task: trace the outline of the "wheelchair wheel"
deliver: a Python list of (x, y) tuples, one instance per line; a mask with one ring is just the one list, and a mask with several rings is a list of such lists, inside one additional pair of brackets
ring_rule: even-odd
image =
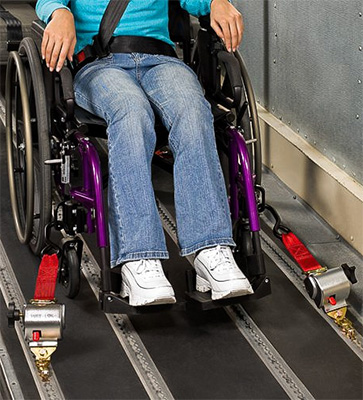
[(78, 294), (80, 290), (80, 278), (81, 280), (80, 271), (80, 261), (76, 249), (73, 247), (65, 247), (61, 261), (59, 276), (59, 280), (61, 284), (65, 294), (69, 298), (75, 298)]
[(6, 97), (6, 134), (8, 169), (8, 174), (11, 204), (16, 231), (19, 241), (23, 244), (29, 243), (32, 231), (34, 202), (34, 186), (33, 165), (32, 138), (30, 109), (28, 97), (28, 87), (26, 75), (21, 57), (17, 52), (10, 52), (7, 66), (6, 87), (5, 95)]
[[(40, 62), (40, 57), (34, 41), (30, 38), (25, 38), (20, 44), (18, 53), (12, 53), (9, 60), (6, 93), (7, 137), (12, 139), (8, 141), (8, 155), (9, 179), (12, 196), (12, 204), (14, 219), (19, 240), (23, 243), (29, 243), (30, 248), (35, 254), (39, 254), (45, 243), (44, 238), (44, 227), (51, 219), (51, 173), (50, 166), (45, 165), (44, 161), (50, 158), (49, 128), (47, 108), (42, 68)], [(32, 177), (32, 187), (27, 183), (30, 176)]]
[[(231, 110), (235, 115), (234, 125), (239, 127), (243, 133), (244, 138), (251, 143), (248, 145), (250, 156), (250, 160), (255, 178), (255, 184), (261, 185), (262, 164), (261, 157), (261, 150), (260, 133), (256, 103), (254, 93), (248, 73), (243, 58), (238, 51), (234, 53), (240, 68), (240, 72), (243, 83), (242, 99), (240, 103)], [(211, 54), (207, 52), (207, 59), (209, 55), (210, 66), (206, 67), (208, 71), (203, 71), (201, 67), (200, 55), (198, 50), (199, 42), (197, 37), (192, 52), (192, 59), (191, 66), (201, 82), (209, 83), (216, 91), (215, 85), (217, 84), (225, 95), (233, 98), (227, 71), (223, 64), (218, 62), (216, 54)], [(214, 82), (213, 73), (210, 69), (213, 64), (218, 72), (218, 83)]]

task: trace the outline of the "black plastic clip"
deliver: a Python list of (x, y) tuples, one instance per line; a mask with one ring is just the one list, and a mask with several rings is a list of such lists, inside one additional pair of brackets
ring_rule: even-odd
[(343, 270), (349, 281), (353, 284), (357, 283), (358, 281), (355, 274), (356, 267), (354, 266), (351, 267), (347, 264), (345, 263), (341, 265), (341, 267)]

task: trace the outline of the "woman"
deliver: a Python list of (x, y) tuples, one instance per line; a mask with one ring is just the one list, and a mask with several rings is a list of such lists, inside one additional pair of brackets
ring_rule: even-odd
[[(202, 89), (194, 72), (180, 60), (170, 55), (173, 46), (168, 33), (168, 0), (131, 0), (114, 33), (114, 37), (131, 36), (135, 49), (125, 51), (115, 45), (110, 55), (83, 66), (75, 76), (74, 87), (76, 101), (79, 106), (104, 119), (107, 123), (109, 158), (109, 220), (111, 267), (121, 265), (122, 284), (121, 297), (129, 297), (130, 306), (175, 302), (174, 292), (163, 271), (160, 260), (168, 258), (164, 234), (155, 201), (151, 178), (151, 161), (155, 148), (154, 113), (158, 114), (169, 133), (169, 144), (174, 156), (175, 202), (179, 245), (183, 256), (196, 254), (194, 265), (197, 275), (197, 291), (212, 291), (212, 299), (216, 299), (253, 293), (251, 285), (235, 263), (231, 249), (234, 245), (226, 191), (216, 149), (212, 115), (209, 104), (204, 98)], [(97, 34), (108, 1), (72, 0), (67, 8), (68, 0), (38, 0), (36, 8), (39, 17), (48, 23), (42, 42), (42, 56), (51, 71), (61, 69), (66, 59), (72, 60), (74, 54), (92, 42), (93, 36)], [(181, 6), (196, 17), (210, 13), (212, 29), (224, 40), (228, 51), (234, 51), (242, 40), (243, 26), (241, 14), (226, 0), (180, 0)], [(154, 49), (138, 51), (138, 42), (155, 41), (160, 51)]]

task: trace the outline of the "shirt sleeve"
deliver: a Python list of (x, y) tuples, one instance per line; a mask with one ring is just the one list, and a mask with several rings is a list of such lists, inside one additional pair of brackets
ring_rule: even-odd
[(47, 23), (48, 23), (54, 11), (58, 9), (62, 8), (66, 9), (70, 11), (70, 9), (66, 6), (69, 2), (69, 0), (38, 0), (36, 4), (36, 13), (39, 18), (43, 21)]
[(181, 7), (187, 11), (189, 13), (194, 16), (198, 17), (204, 15), (206, 15), (210, 13), (210, 8), (211, 0), (180, 0)]

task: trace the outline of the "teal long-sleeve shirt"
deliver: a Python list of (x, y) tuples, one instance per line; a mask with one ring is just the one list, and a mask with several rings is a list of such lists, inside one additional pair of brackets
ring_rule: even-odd
[[(164, 41), (171, 44), (168, 28), (168, 0), (131, 0), (123, 16), (114, 33), (115, 36), (122, 35), (127, 35), (151, 37)], [(77, 36), (76, 53), (88, 44), (92, 44), (92, 37), (98, 33), (101, 19), (110, 0), (38, 0), (36, 6), (36, 11), (39, 18), (47, 23), (55, 9), (64, 8), (70, 9), (74, 16)], [(195, 16), (205, 15), (210, 13), (210, 6), (211, 0), (180, 0), (181, 6), (191, 14)]]

